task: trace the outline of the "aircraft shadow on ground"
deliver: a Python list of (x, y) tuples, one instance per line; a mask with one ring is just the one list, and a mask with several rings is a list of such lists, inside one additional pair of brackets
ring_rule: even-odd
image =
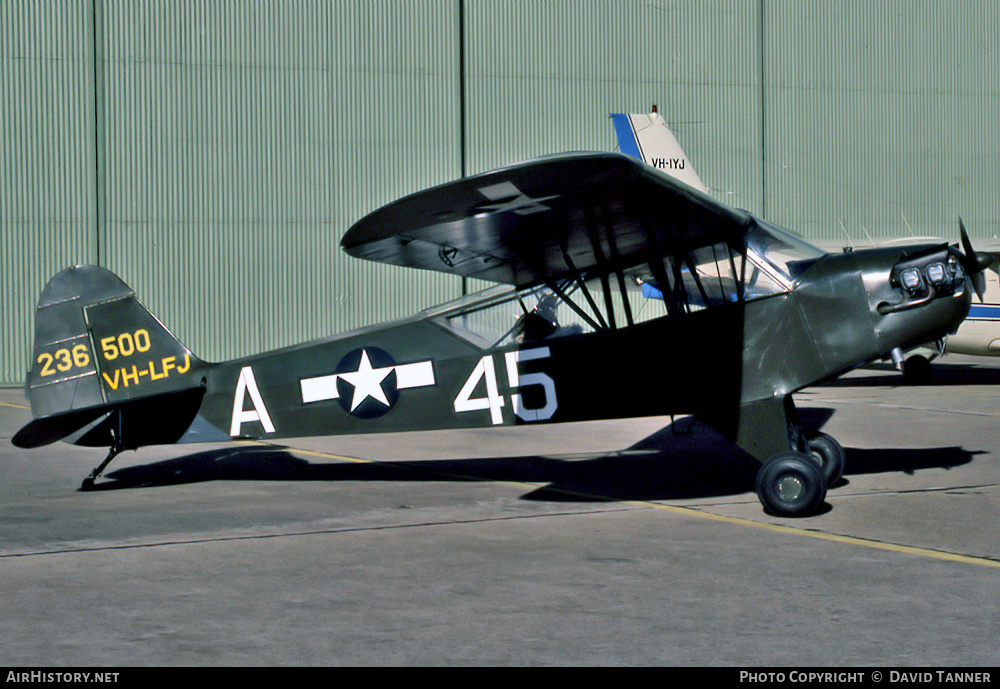
[[(1000, 385), (1000, 368), (985, 367), (972, 364), (942, 363), (936, 361), (931, 364), (930, 379), (911, 385), (937, 386)], [(824, 387), (908, 386), (901, 373), (890, 364), (871, 364), (860, 369), (854, 374), (842, 376), (823, 384)]]
[[(545, 484), (525, 494), (522, 499), (558, 502), (681, 499), (733, 496), (753, 492), (759, 463), (704, 425), (685, 418), (660, 430), (628, 448), (610, 453), (580, 455), (526, 456), (404, 461), (312, 462), (295, 455), (294, 450), (273, 446), (226, 448), (211, 450), (145, 465), (132, 466), (111, 471), (90, 490), (130, 489), (216, 481), (285, 481), (372, 482), (497, 481)], [(958, 446), (910, 449), (847, 449), (847, 471), (838, 485), (843, 485), (855, 474), (912, 472), (930, 468), (949, 468), (971, 462), (975, 454)], [(816, 428), (832, 415), (832, 409), (803, 409), (800, 414), (807, 427)]]

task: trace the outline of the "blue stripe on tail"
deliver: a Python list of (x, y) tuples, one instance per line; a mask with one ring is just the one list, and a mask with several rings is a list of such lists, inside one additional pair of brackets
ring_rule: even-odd
[(643, 160), (633, 128), (627, 114), (610, 114), (615, 129), (619, 147), (621, 153), (631, 156), (643, 162)]

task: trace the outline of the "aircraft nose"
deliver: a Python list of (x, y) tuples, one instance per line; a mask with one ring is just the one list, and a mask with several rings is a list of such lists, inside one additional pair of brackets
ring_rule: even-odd
[(894, 299), (880, 302), (877, 307), (878, 312), (883, 315), (911, 310), (929, 303), (937, 298), (961, 295), (965, 292), (967, 275), (964, 265), (965, 257), (955, 248), (942, 245), (903, 258), (894, 265), (890, 272), (890, 284), (895, 290), (896, 295)]

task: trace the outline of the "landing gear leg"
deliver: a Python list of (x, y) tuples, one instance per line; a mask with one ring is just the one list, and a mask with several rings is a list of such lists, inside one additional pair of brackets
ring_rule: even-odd
[(83, 480), (81, 487), (82, 490), (91, 490), (94, 486), (96, 479), (100, 477), (104, 469), (120, 451), (118, 448), (113, 446), (110, 450), (108, 455), (102, 463), (92, 471), (88, 477)]
[(112, 443), (107, 456), (100, 465), (95, 468), (88, 477), (84, 479), (81, 485), (81, 490), (89, 490), (93, 489), (96, 479), (100, 477), (106, 467), (124, 448), (122, 440), (121, 425), (121, 410), (114, 412), (117, 422), (116, 426), (112, 426), (111, 431)]
[(842, 449), (832, 438), (821, 434), (809, 440), (804, 431), (791, 395), (747, 406), (741, 409), (740, 432), (736, 441), (763, 462), (756, 479), (756, 492), (766, 512), (777, 516), (798, 517), (814, 514), (824, 503), (828, 485), (827, 470), (831, 476), (842, 470)]
[(772, 398), (742, 404), (735, 418), (723, 416), (711, 417), (715, 428), (734, 441), (736, 445), (761, 462), (756, 481), (756, 492), (767, 513), (781, 516), (799, 517), (815, 513), (825, 501), (828, 483), (826, 471), (838, 478), (843, 469), (843, 450), (831, 437), (821, 434), (809, 438), (804, 431), (791, 396), (777, 396)]

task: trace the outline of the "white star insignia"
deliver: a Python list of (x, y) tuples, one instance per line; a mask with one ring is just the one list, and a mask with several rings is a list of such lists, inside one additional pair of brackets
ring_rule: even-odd
[(373, 368), (368, 357), (367, 351), (364, 351), (357, 371), (348, 373), (342, 373), (338, 375), (354, 387), (354, 393), (352, 399), (350, 412), (356, 410), (360, 404), (370, 397), (387, 407), (391, 405), (381, 385), (382, 381), (393, 371), (395, 367)]
[(354, 389), (349, 411), (353, 412), (369, 398), (373, 398), (387, 408), (393, 406), (382, 385), (390, 373), (396, 371), (395, 390), (424, 387), (436, 385), (432, 359), (376, 368), (372, 366), (367, 350), (363, 350), (356, 371), (330, 374), (300, 379), (302, 402), (306, 404), (340, 398), (337, 383), (340, 378), (351, 385)]

